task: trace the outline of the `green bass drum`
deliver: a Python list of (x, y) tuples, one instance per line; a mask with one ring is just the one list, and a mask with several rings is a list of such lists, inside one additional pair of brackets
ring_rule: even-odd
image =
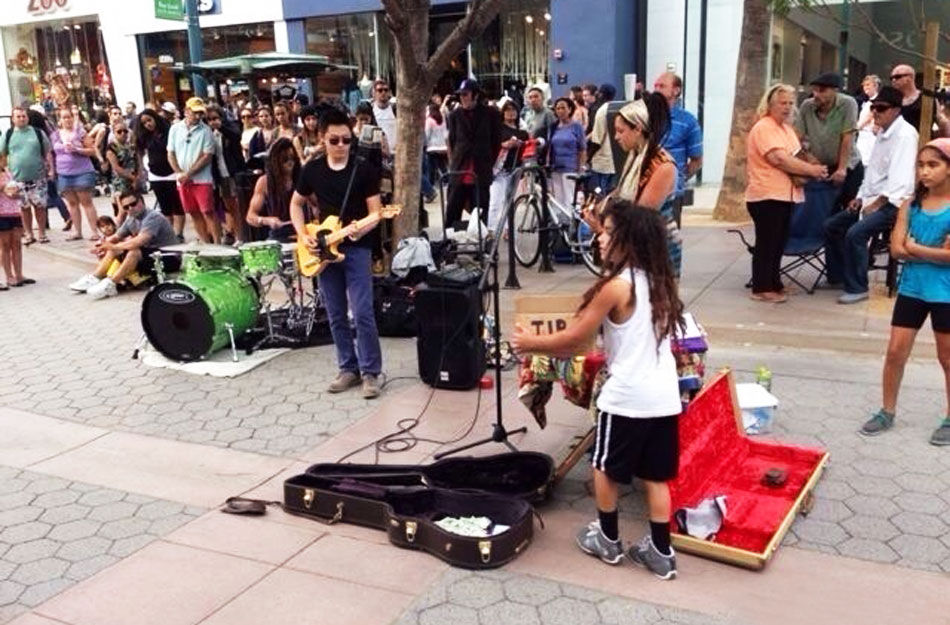
[(256, 324), (259, 311), (258, 293), (253, 283), (238, 272), (228, 269), (217, 269), (186, 275), (178, 280), (161, 283), (152, 288), (143, 300), (141, 318), (144, 331), (151, 344), (166, 357), (179, 361), (194, 361), (203, 359), (230, 343), (227, 327), (229, 323), (236, 338)]

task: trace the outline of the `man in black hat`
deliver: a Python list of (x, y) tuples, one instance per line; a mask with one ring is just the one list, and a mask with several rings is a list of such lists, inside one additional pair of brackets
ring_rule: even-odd
[(448, 136), (447, 149), (450, 170), (465, 173), (451, 177), (449, 185), (445, 221), (445, 227), (453, 227), (461, 218), (463, 210), (467, 207), (470, 211), (476, 206), (485, 209), (489, 206), (489, 191), (493, 176), (492, 168), (500, 149), (501, 139), (501, 119), (497, 108), (485, 104), (479, 100), (480, 90), (478, 83), (473, 79), (464, 79), (458, 89), (459, 105), (449, 115), (447, 121)]
[(868, 299), (868, 243), (875, 234), (889, 232), (894, 225), (899, 206), (914, 195), (918, 136), (917, 131), (901, 116), (902, 94), (893, 87), (884, 86), (870, 106), (875, 126), (879, 129), (857, 197), (842, 211), (828, 219), (825, 224), (828, 283), (840, 282), (844, 292), (838, 299), (839, 304), (853, 304)]
[(858, 114), (857, 101), (849, 95), (839, 92), (844, 83), (838, 73), (822, 73), (811, 81), (812, 96), (802, 103), (794, 126), (808, 152), (831, 172), (830, 179), (839, 189), (832, 212), (837, 212), (848, 205), (854, 198), (863, 180), (864, 171), (859, 152), (855, 149), (854, 140)]

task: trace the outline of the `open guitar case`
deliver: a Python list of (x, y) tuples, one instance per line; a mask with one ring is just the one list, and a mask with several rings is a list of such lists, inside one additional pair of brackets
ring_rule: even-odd
[[(554, 471), (553, 459), (545, 454), (530, 452), (513, 452), (478, 458), (448, 458), (429, 465), (380, 465), (325, 463), (313, 465), (304, 473), (284, 481), (284, 511), (329, 523), (346, 522), (384, 530), (393, 544), (405, 548), (423, 550), (455, 566), (471, 569), (488, 569), (502, 566), (526, 550), (533, 536), (533, 505), (547, 498)], [(443, 517), (488, 517), (493, 524), (507, 526), (506, 530), (493, 535), (474, 537), (449, 532), (436, 524)]]

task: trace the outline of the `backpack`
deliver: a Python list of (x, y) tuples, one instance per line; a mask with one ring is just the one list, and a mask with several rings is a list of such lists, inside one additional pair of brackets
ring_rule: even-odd
[[(45, 145), (43, 141), (44, 133), (38, 128), (31, 125), (41, 149), (42, 158), (45, 159), (47, 154), (47, 150), (48, 138)], [(5, 133), (2, 154), (6, 155), (9, 154), (9, 142), (15, 127), (10, 126)]]

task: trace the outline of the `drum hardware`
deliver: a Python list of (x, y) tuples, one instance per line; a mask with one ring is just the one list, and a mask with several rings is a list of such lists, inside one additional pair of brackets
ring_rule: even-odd
[(164, 271), (164, 264), (162, 252), (157, 250), (150, 255), (153, 261), (153, 269), (158, 283), (165, 282), (166, 277)]
[(226, 322), (224, 325), (229, 337), (232, 356), (232, 362), (238, 362), (237, 351), (234, 334), (234, 327), (232, 323)]

